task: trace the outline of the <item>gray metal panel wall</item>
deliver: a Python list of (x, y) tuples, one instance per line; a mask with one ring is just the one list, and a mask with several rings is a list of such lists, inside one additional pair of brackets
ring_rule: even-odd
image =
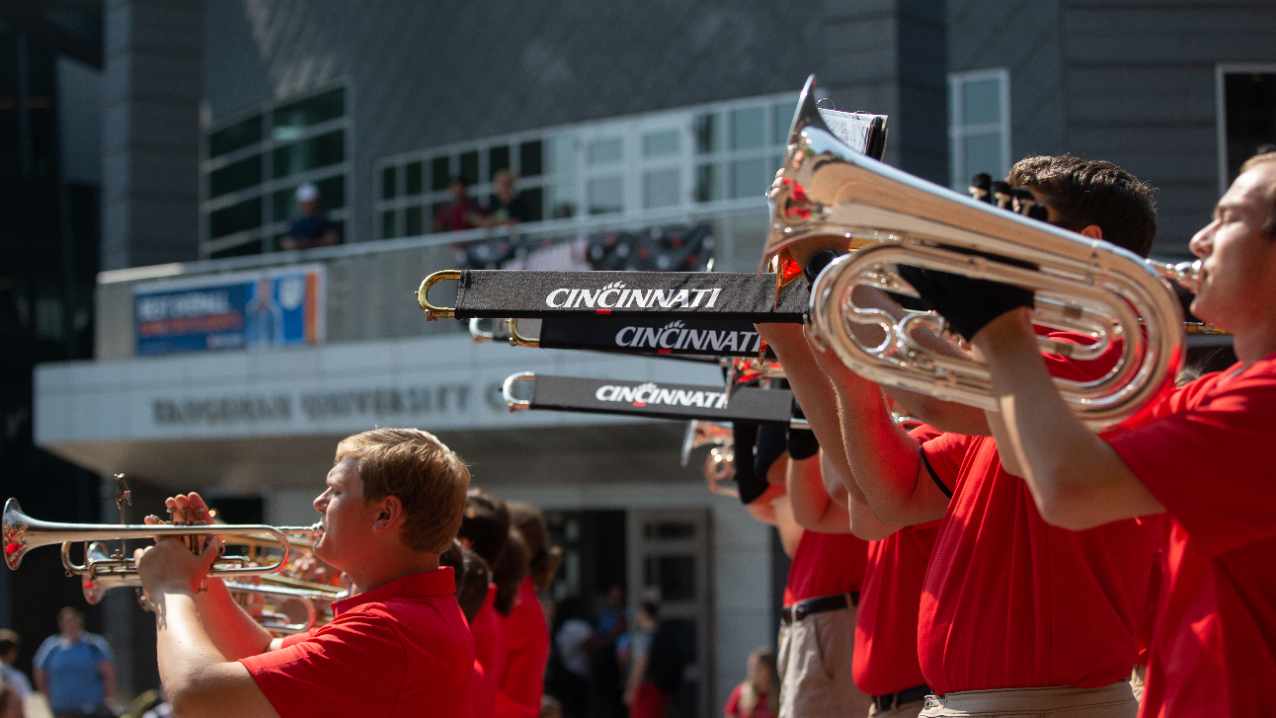
[(719, 2), (598, 3), (572, 0), (544, 3), (513, 2), (457, 3), (375, 0), (353, 3), (330, 0), (276, 0), (269, 2), (207, 3), (205, 31), (205, 93), (210, 120), (216, 121), (259, 104), (337, 82), (346, 82), (353, 119), (352, 154), (354, 220), (349, 235), (356, 240), (373, 236), (374, 161), (379, 157), (456, 141), (521, 130), (759, 94), (797, 90), (823, 57), (820, 4), (812, 0), (779, 4), (758, 0)]

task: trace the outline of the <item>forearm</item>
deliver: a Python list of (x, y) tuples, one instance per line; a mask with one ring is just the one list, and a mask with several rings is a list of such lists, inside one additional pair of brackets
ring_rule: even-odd
[(1165, 511), (1110, 446), (1085, 426), (1072, 412), (1058, 392), (1037, 347), (1026, 310), (1016, 310), (997, 318), (975, 336), (976, 344), (988, 360), (1005, 429), (995, 423), (1001, 452), (1013, 451), (1041, 513), (1048, 523), (1079, 530), (1130, 517)]
[(805, 529), (825, 533), (846, 533), (850, 532), (848, 511), (833, 502), (825, 489), (821, 475), (819, 453), (806, 459), (790, 461), (787, 474), (788, 493), (796, 522)]
[(113, 664), (109, 661), (104, 661), (99, 664), (99, 672), (102, 680), (103, 688), (103, 697), (107, 700), (111, 700), (115, 698), (116, 684), (115, 672)]
[(209, 689), (209, 670), (228, 661), (218, 649), (202, 625), (195, 598), (189, 593), (181, 591), (166, 591), (155, 597), (157, 633), (157, 659), (162, 683), (171, 699), (176, 702), (181, 697), (199, 695)]
[(269, 632), (263, 628), (235, 601), (222, 579), (211, 577), (206, 580), (206, 591), (195, 595), (195, 601), (199, 616), (216, 648), (226, 659), (232, 661), (266, 652), (269, 648), (272, 638)]

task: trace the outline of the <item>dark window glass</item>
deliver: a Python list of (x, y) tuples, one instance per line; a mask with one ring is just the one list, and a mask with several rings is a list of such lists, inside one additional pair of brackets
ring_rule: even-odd
[(438, 191), (447, 190), (450, 178), (450, 158), (446, 156), (436, 157), (431, 160), (431, 191)]
[(277, 108), (273, 113), (272, 132), (276, 139), (294, 139), (289, 134), (303, 128), (343, 116), (344, 112), (344, 88), (338, 88), (327, 92)]
[(295, 200), (296, 186), (276, 191), (271, 196), (271, 220), (277, 222), (290, 220), (295, 216), (299, 216), (300, 212)]
[(521, 143), (518, 151), (520, 155), (519, 172), (520, 176), (525, 177), (540, 176), (543, 171), (543, 156), (542, 152), (543, 144), (541, 140)]
[(345, 177), (342, 173), (317, 181), (316, 185), (320, 194), (320, 205), (323, 210), (333, 210), (345, 208)]
[(510, 170), (510, 146), (498, 146), (490, 148), (489, 153), (489, 161), (488, 165), (489, 171), (489, 177), (494, 176), (496, 172), (502, 169)]
[(208, 180), (208, 195), (210, 199), (251, 187), (260, 184), (262, 180), (262, 155), (254, 155), (221, 168), (210, 173)]
[(382, 169), (382, 197), (387, 200), (395, 198), (397, 194), (397, 186), (396, 177), (397, 179), (396, 167), (390, 166)]
[(707, 164), (696, 167), (696, 181), (695, 196), (697, 202), (708, 202), (720, 200), (723, 196), (723, 180), (721, 167), (716, 164)]
[(404, 236), (417, 236), (425, 233), (423, 223), (423, 210), (421, 206), (415, 206), (406, 208), (405, 217)]
[(211, 133), (208, 137), (208, 154), (210, 158), (219, 156), (261, 141), (262, 137), (262, 115), (255, 115), (251, 117)]
[(392, 210), (387, 210), (382, 213), (381, 234), (381, 239), (388, 239), (396, 237), (396, 213)]
[(685, 555), (660, 555), (646, 557), (644, 564), (644, 587), (655, 587), (660, 589), (661, 600), (665, 602), (688, 601), (695, 599), (695, 556)]
[(722, 133), (720, 119), (718, 113), (707, 113), (696, 117), (694, 121), (694, 131), (696, 139), (696, 150), (698, 154), (704, 154), (722, 151)]
[(1225, 75), (1224, 85), (1227, 141), (1228, 183), (1238, 177), (1240, 165), (1257, 153), (1260, 147), (1276, 143), (1276, 73), (1234, 73)]
[(420, 161), (409, 163), (405, 166), (405, 195), (417, 195), (421, 193), (423, 188), (423, 167)]
[(247, 242), (213, 252), (209, 254), (210, 259), (218, 259), (242, 256), (256, 255), (262, 253), (262, 242), (259, 240), (252, 240)]
[(277, 179), (313, 169), (343, 162), (345, 158), (344, 149), (344, 130), (339, 130), (319, 136), (276, 148), (273, 153), (273, 177)]
[(262, 221), (262, 197), (255, 197), (236, 204), (210, 213), (209, 218), (209, 236), (213, 239), (239, 232), (259, 227)]
[(646, 522), (644, 529), (645, 539), (690, 539), (695, 537), (695, 524), (691, 522), (676, 521)]
[(464, 152), (460, 156), (460, 174), (469, 185), (477, 184), (479, 177), (479, 155), (478, 151)]
[[(431, 205), (430, 210), (431, 222), (433, 223), (435, 217), (448, 206), (449, 202), (443, 201), (445, 202), (436, 202)], [(433, 226), (430, 231), (434, 231)]]
[(524, 190), (521, 193), (525, 199), (528, 210), (528, 221), (541, 221), (544, 217), (543, 209), (544, 203), (544, 193), (542, 188), (537, 187)]

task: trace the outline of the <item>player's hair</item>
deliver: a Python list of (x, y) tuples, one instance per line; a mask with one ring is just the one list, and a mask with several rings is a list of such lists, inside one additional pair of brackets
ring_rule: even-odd
[(520, 589), (529, 572), (529, 550), (523, 538), (517, 529), (512, 529), (509, 533), (506, 549), (500, 561), (492, 567), (492, 581), (497, 587), (495, 607), (502, 616), (508, 616), (516, 603)]
[(475, 617), (485, 601), (491, 579), (491, 570), (481, 556), (469, 549), (463, 548), (459, 541), (453, 539), (449, 548), (439, 556), (440, 565), (453, 567), (455, 575), (455, 588), (458, 603), (468, 623), (473, 623)]
[(1005, 181), (1016, 187), (1026, 187), (1036, 192), (1040, 199), (1058, 214), (1057, 225), (1077, 232), (1091, 224), (1101, 227), (1104, 240), (1146, 257), (1150, 251), (1156, 232), (1156, 211), (1151, 187), (1111, 162), (1099, 160), (1083, 160), (1067, 154), (1059, 156), (1035, 156), (1022, 159), (1013, 166)]
[(494, 568), (499, 564), (507, 546), (511, 523), (510, 515), (505, 503), (488, 491), (481, 488), (469, 489), (465, 502), (463, 518), (460, 524), (458, 536), (469, 541), (471, 548), (484, 558), (488, 565)]
[(16, 650), (20, 647), (21, 641), (19, 634), (9, 628), (0, 629), (0, 658), (6, 655), (11, 651)]
[(356, 458), (365, 502), (378, 501), (393, 495), (402, 502), (405, 517), (400, 536), (405, 546), (414, 551), (440, 553), (447, 549), (460, 524), (470, 477), (468, 469), (459, 457), (429, 432), (409, 429), (376, 429), (351, 436), (341, 441), (337, 447), (335, 463)]
[[(1261, 232), (1269, 238), (1276, 239), (1276, 179), (1264, 189), (1264, 198), (1268, 208), (1268, 216), (1261, 228)], [(1263, 152), (1250, 158), (1243, 163), (1240, 169), (1241, 174), (1261, 164), (1269, 162), (1276, 162), (1276, 151)]]
[(547, 589), (562, 561), (562, 550), (558, 547), (549, 545), (548, 533), (543, 514), (538, 508), (529, 504), (518, 502), (507, 502), (507, 507), (510, 513), (512, 523), (520, 532), (529, 552), (529, 570), (537, 589)]

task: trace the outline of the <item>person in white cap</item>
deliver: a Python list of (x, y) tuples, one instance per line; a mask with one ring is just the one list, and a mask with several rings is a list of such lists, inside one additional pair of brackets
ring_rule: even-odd
[(280, 241), (281, 248), (285, 250), (304, 249), (321, 246), (335, 245), (340, 241), (335, 226), (324, 216), (319, 206), (319, 191), (315, 183), (307, 182), (299, 186), (295, 196), (303, 215), (291, 225), (288, 232)]

